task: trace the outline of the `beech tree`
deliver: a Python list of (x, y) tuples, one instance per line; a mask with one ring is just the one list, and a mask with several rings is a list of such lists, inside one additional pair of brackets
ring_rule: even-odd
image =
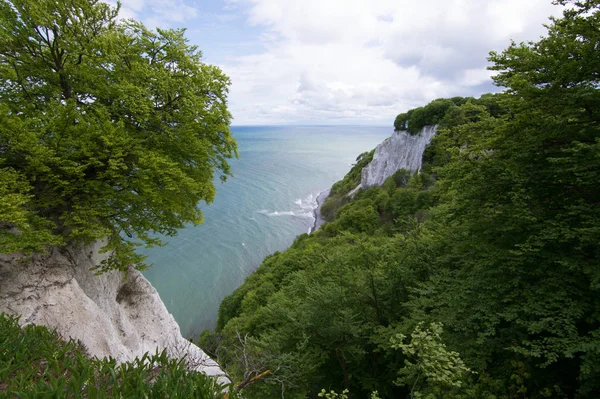
[(219, 68), (203, 63), (198, 49), (188, 43), (183, 30), (149, 30), (139, 21), (117, 19), (118, 9), (96, 0), (0, 0), (0, 203), (0, 252), (38, 251), (51, 244), (88, 243), (98, 239), (107, 239), (106, 249), (114, 253), (101, 269), (124, 269), (131, 263), (143, 269), (142, 257), (134, 252), (135, 246), (161, 244), (151, 233), (171, 235), (186, 224), (202, 223), (199, 201), (211, 202), (215, 195), (214, 178), (224, 179), (231, 174), (227, 160), (237, 155), (237, 146), (229, 131), (231, 116), (227, 108), (228, 78)]

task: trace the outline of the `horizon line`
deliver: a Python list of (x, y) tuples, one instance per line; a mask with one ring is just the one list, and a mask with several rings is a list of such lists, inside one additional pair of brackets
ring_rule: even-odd
[(393, 125), (381, 124), (371, 124), (373, 125), (365, 124), (299, 124), (291, 123), (289, 124), (232, 124), (228, 126), (233, 127), (278, 127), (285, 126), (308, 127), (334, 127), (338, 126), (342, 127), (344, 126), (373, 127), (389, 127), (393, 129), (394, 127)]

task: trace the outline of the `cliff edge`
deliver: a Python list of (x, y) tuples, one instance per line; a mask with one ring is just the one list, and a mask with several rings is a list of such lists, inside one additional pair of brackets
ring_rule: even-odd
[(96, 277), (91, 269), (104, 259), (109, 254), (101, 254), (102, 243), (98, 242), (88, 246), (53, 248), (47, 254), (28, 257), (17, 254), (5, 255), (0, 253), (0, 312), (22, 316), (19, 323), (43, 325), (57, 330), (60, 335), (80, 340), (86, 347), (90, 355), (100, 358), (111, 357), (120, 362), (130, 361), (148, 352), (152, 353), (166, 349), (169, 356), (180, 358), (185, 355), (189, 368), (218, 378), (220, 383), (230, 383), (223, 370), (199, 348), (182, 337), (178, 325), (161, 300), (156, 290), (140, 272), (130, 267), (128, 273), (112, 271)]
[(347, 194), (352, 197), (360, 188), (367, 188), (375, 185), (380, 186), (391, 176), (397, 171), (401, 169), (418, 172), (421, 168), (423, 155), (425, 149), (437, 132), (438, 126), (435, 125), (431, 126), (426, 126), (416, 134), (411, 134), (406, 131), (395, 131), (392, 136), (388, 138), (376, 147), (372, 161), (367, 166), (362, 169), (361, 180), (360, 184)]
[(395, 131), (393, 135), (376, 147), (373, 159), (362, 171), (361, 186), (368, 187), (375, 185), (381, 186), (387, 178), (391, 176), (400, 169), (405, 169), (411, 171), (419, 171), (421, 167), (422, 163), (423, 154), (426, 147), (437, 132), (437, 125), (433, 126), (425, 126), (418, 134), (412, 135), (405, 131)]

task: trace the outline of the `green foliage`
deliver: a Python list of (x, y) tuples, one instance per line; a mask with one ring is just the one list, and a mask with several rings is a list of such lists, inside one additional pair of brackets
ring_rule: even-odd
[(420, 392), (424, 386), (439, 387), (448, 391), (462, 387), (464, 379), (471, 371), (464, 363), (457, 352), (447, 350), (445, 345), (442, 341), (441, 335), (443, 331), (443, 325), (439, 323), (431, 323), (429, 328), (423, 328), (423, 322), (419, 322), (411, 335), (410, 343), (404, 343), (406, 336), (402, 334), (398, 334), (390, 339), (393, 348), (401, 350), (406, 357), (404, 366), (399, 372), (401, 377), (396, 380), (395, 384), (411, 386), (411, 397), (421, 397)]
[(325, 389), (322, 389), (320, 393), (319, 392), (318, 397), (323, 397), (327, 399), (348, 399), (348, 398), (347, 394), (350, 392), (348, 390), (344, 390), (341, 394), (339, 394), (332, 390), (332, 391), (328, 392), (327, 393)]
[(0, 396), (26, 398), (54, 398), (58, 397), (81, 398), (169, 398), (173, 397), (210, 399), (219, 398), (236, 398), (237, 394), (232, 391), (228, 393), (214, 379), (203, 374), (186, 370), (185, 359), (177, 360), (169, 359), (164, 352), (151, 356), (147, 354), (132, 362), (117, 365), (114, 359), (103, 359), (89, 358), (81, 344), (72, 340), (64, 341), (54, 332), (44, 327), (30, 325), (22, 328), (19, 327), (17, 318), (0, 313)]
[(42, 245), (53, 244), (60, 244), (62, 240), (52, 234), (49, 222), (27, 209), (26, 205), (30, 200), (30, 187), (14, 169), (0, 169), (0, 201), (1, 205), (0, 214), (0, 252), (7, 253), (15, 252), (20, 250), (26, 253), (32, 253)]
[(425, 106), (410, 110), (397, 116), (394, 123), (394, 127), (396, 131), (407, 131), (411, 134), (416, 134), (426, 126), (438, 125), (442, 128), (460, 125), (467, 122), (472, 118), (470, 114), (468, 105), (477, 105), (483, 107), (488, 113), (494, 117), (500, 117), (509, 111), (499, 101), (499, 95), (495, 94), (484, 94), (479, 99), (471, 98), (456, 97), (449, 99), (437, 99)]
[(343, 180), (334, 184), (331, 190), (330, 195), (337, 195), (346, 194), (354, 188), (360, 183), (362, 175), (362, 169), (366, 166), (372, 161), (374, 154), (374, 149), (370, 152), (366, 152), (361, 154), (357, 157), (356, 162), (348, 174), (344, 178)]
[[(425, 152), (421, 174), (409, 177), (402, 171), (380, 186), (358, 191), (353, 199), (337, 197), (332, 221), (310, 236), (301, 236), (289, 250), (270, 257), (222, 304), (217, 335), (219, 359), (234, 369), (233, 378), (244, 378), (238, 350), (225, 344), (246, 333), (255, 340), (274, 379), (285, 380), (286, 397), (316, 397), (323, 387), (335, 392), (349, 391), (348, 396), (367, 397), (376, 389), (383, 398), (409, 397), (473, 399), (554, 398), (594, 399), (600, 391), (600, 243), (600, 102), (599, 51), (600, 2), (571, 2), (562, 19), (552, 20), (547, 36), (536, 43), (514, 44), (502, 53), (491, 53), (496, 82), (507, 87), (506, 92), (474, 99), (437, 100), (435, 106), (412, 111), (401, 118), (402, 124), (437, 120), (440, 129)], [(260, 380), (253, 391), (246, 391), (248, 398), (280, 398), (282, 386)], [(402, 386), (394, 385), (399, 370)], [(390, 347), (390, 338), (399, 350)]]
[[(347, 393), (348, 395), (349, 393), (350, 392), (346, 389), (340, 394), (332, 390), (328, 392), (324, 389), (323, 389), (319, 392), (317, 396), (319, 397), (323, 397), (327, 399), (348, 399)], [(377, 391), (373, 391), (370, 396), (370, 399), (380, 399)]]
[(318, 209), (325, 220), (331, 221), (338, 209), (348, 201), (347, 194), (353, 189), (359, 185), (362, 177), (362, 169), (372, 161), (374, 154), (374, 149), (370, 152), (366, 152), (359, 155), (356, 160), (356, 164), (352, 168), (348, 174), (340, 181), (335, 183), (332, 187), (328, 197), (324, 204)]
[(395, 187), (405, 187), (410, 179), (411, 175), (410, 171), (408, 171), (404, 169), (399, 169), (399, 170), (395, 172), (392, 176), (393, 182), (394, 180)]
[(416, 201), (418, 190), (408, 188), (396, 190), (390, 199), (388, 204), (388, 208), (392, 217), (397, 218), (405, 218), (414, 214), (416, 210), (417, 205)]
[[(0, 250), (5, 252), (41, 250), (46, 246), (66, 241), (87, 242), (108, 237), (108, 249), (116, 252), (102, 269), (124, 269), (129, 262), (143, 268), (142, 257), (134, 253), (135, 246), (158, 244), (148, 234), (154, 232), (171, 235), (187, 223), (201, 223), (202, 216), (196, 205), (202, 200), (209, 202), (214, 198), (214, 174), (224, 177), (230, 173), (226, 159), (236, 155), (236, 144), (228, 129), (231, 116), (225, 106), (229, 80), (218, 68), (202, 63), (199, 50), (187, 43), (183, 30), (148, 30), (140, 22), (116, 20), (117, 10), (98, 0), (77, 0), (66, 2), (47, 0), (1, 0), (0, 6), (0, 196), (11, 205), (0, 214), (3, 228), (0, 238)], [(134, 238), (125, 242), (125, 235)]]
[(428, 104), (427, 106), (418, 108), (411, 110), (404, 114), (400, 114), (395, 118), (394, 127), (397, 131), (403, 130), (407, 131), (411, 134), (415, 134), (428, 125), (436, 125), (445, 115), (449, 108), (456, 106), (454, 101), (445, 99), (437, 99)]
[(374, 202), (367, 199), (354, 201), (340, 208), (336, 214), (335, 221), (327, 224), (323, 227), (324, 232), (333, 236), (336, 232), (345, 231), (355, 233), (365, 232), (366, 233), (373, 233), (380, 224), (380, 217)]

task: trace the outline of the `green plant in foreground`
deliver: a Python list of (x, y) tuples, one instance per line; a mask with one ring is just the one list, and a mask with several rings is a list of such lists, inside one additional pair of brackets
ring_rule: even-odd
[(318, 397), (323, 397), (327, 399), (348, 399), (347, 395), (349, 392), (347, 389), (343, 390), (341, 394), (339, 394), (333, 390), (332, 389), (329, 393), (324, 389), (322, 389), (320, 393), (319, 392)]
[[(348, 395), (349, 393), (350, 392), (346, 389), (340, 394), (332, 390), (328, 392), (324, 389), (323, 389), (319, 392), (317, 396), (319, 397), (323, 397), (327, 399), (348, 399), (347, 393)], [(378, 391), (373, 391), (375, 392), (372, 392), (369, 398), (372, 399), (381, 399), (378, 395)]]
[(409, 343), (404, 342), (407, 337), (402, 334), (398, 334), (390, 339), (393, 348), (401, 350), (407, 356), (404, 367), (400, 371), (400, 377), (395, 383), (400, 386), (411, 385), (410, 397), (420, 397), (419, 388), (423, 386), (437, 386), (449, 390), (462, 387), (464, 378), (472, 371), (464, 363), (457, 352), (447, 350), (441, 338), (444, 326), (440, 323), (431, 323), (427, 329), (423, 327), (423, 322), (419, 322), (414, 330)]
[(0, 398), (56, 398), (60, 397), (77, 398), (185, 398), (214, 399), (237, 398), (236, 392), (226, 392), (226, 388), (217, 383), (215, 379), (204, 374), (187, 370), (185, 366), (186, 359), (169, 359), (164, 351), (153, 355), (146, 354), (141, 358), (118, 365), (114, 359), (104, 359), (90, 358), (81, 343), (71, 340), (65, 341), (60, 338), (57, 333), (44, 327), (31, 325), (21, 328), (18, 324), (18, 318), (0, 313)]

